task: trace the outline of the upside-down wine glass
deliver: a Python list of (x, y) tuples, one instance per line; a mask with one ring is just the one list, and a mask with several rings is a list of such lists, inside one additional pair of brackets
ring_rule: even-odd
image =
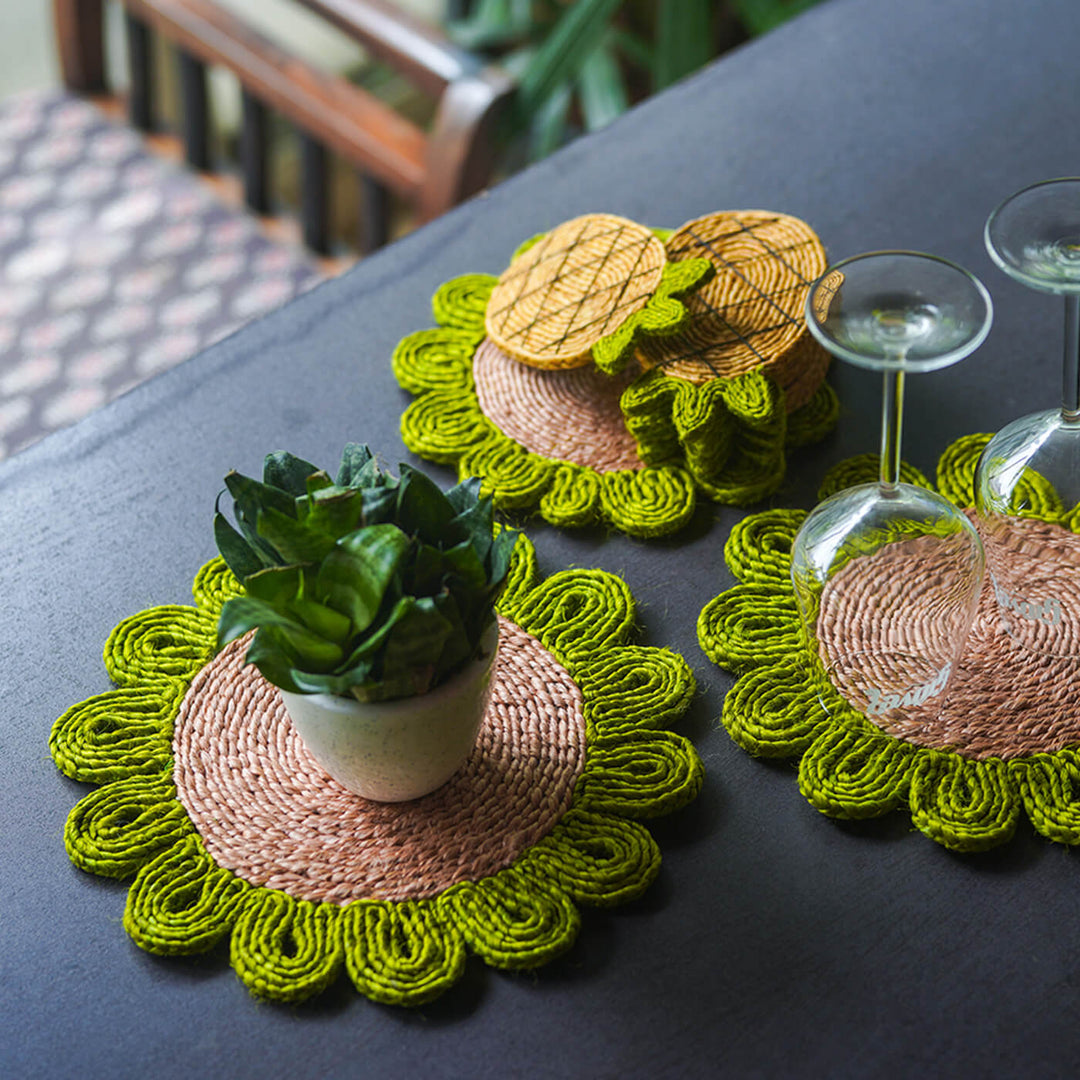
[(976, 504), (987, 553), (988, 567), (1003, 630), (1022, 648), (1045, 656), (1078, 656), (1074, 615), (1080, 615), (1080, 568), (1077, 548), (1067, 536), (1080, 525), (1080, 178), (1066, 178), (1035, 183), (1006, 199), (987, 219), (984, 236), (989, 255), (1010, 277), (1033, 289), (1063, 296), (1065, 313), (1062, 407), (1022, 417), (1003, 428), (986, 447), (975, 476)]
[[(932, 371), (953, 364), (973, 352), (988, 334), (992, 316), (991, 298), (976, 277), (946, 260), (915, 252), (885, 251), (856, 256), (831, 266), (809, 291), (806, 308), (809, 329), (828, 351), (850, 363), (884, 373), (879, 481), (848, 488), (823, 501), (809, 514), (796, 537), (792, 552), (792, 578), (803, 627), (816, 668), (848, 703), (871, 718), (899, 718), (912, 709), (937, 712), (972, 625), (983, 579), (984, 555), (979, 535), (965, 514), (935, 492), (899, 481), (904, 384), (907, 373)], [(818, 694), (827, 711), (837, 706), (831, 695)]]

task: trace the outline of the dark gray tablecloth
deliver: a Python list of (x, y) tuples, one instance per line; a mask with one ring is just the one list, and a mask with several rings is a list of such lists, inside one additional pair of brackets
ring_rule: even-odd
[[(186, 601), (192, 572), (214, 552), (209, 518), (225, 469), (257, 470), (264, 452), (280, 446), (329, 464), (347, 439), (367, 440), (393, 460), (401, 450), (397, 420), (406, 402), (387, 364), (396, 339), (429, 323), (428, 298), (439, 281), (468, 270), (499, 271), (519, 239), (582, 211), (606, 210), (669, 227), (711, 209), (760, 207), (800, 214), (819, 230), (834, 259), (882, 246), (927, 249), (965, 264), (985, 278), (999, 307), (993, 334), (977, 355), (951, 370), (911, 381), (905, 456), (927, 470), (950, 439), (1053, 404), (1058, 390), (1060, 304), (1008, 283), (984, 255), (980, 232), (989, 209), (1014, 189), (1040, 178), (1080, 172), (1080, 4), (1072, 0), (833, 0), (517, 178), (0, 468), (0, 1076), (636, 1077), (821, 1075), (839, 1077), (1071, 1075), (1078, 1049), (1080, 874), (1074, 854), (1035, 838), (1026, 824), (1008, 847), (980, 857), (954, 857), (911, 829), (904, 815), (863, 826), (838, 825), (815, 814), (798, 793), (792, 768), (755, 762), (734, 747), (716, 721), (729, 679), (703, 660), (693, 628), (701, 604), (729, 584), (721, 547), (739, 512), (704, 507), (685, 537), (657, 544), (532, 528), (544, 570), (595, 565), (624, 574), (638, 599), (647, 640), (683, 651), (698, 672), (702, 692), (683, 724), (707, 763), (708, 783), (696, 805), (655, 827), (666, 857), (661, 878), (641, 902), (587, 917), (578, 945), (562, 960), (529, 976), (505, 976), (472, 962), (466, 978), (440, 1002), (415, 1014), (374, 1006), (343, 985), (318, 1004), (293, 1011), (253, 1002), (222, 959), (169, 962), (138, 951), (119, 926), (126, 886), (86, 876), (69, 865), (61, 841), (65, 814), (85, 789), (57, 775), (45, 747), (51, 721), (72, 703), (107, 688), (99, 650), (116, 621), (150, 604)], [(832, 375), (845, 407), (839, 434), (802, 455), (777, 503), (809, 504), (820, 474), (839, 457), (876, 448), (878, 385), (874, 375), (846, 369)]]

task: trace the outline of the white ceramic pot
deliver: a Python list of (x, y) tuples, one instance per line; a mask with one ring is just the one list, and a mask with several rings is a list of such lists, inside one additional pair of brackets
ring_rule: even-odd
[(314, 695), (280, 691), (292, 723), (312, 756), (331, 776), (349, 790), (368, 799), (383, 802), (396, 802), (418, 798), (440, 787), (466, 762), (474, 747), (489, 696), (493, 666), (498, 642), (498, 624), (494, 622), (481, 641), (481, 656), (441, 686), (425, 694), (388, 701), (368, 703), (328, 694)]

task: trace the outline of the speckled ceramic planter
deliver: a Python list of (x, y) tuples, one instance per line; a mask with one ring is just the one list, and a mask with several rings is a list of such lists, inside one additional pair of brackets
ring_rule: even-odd
[(481, 656), (447, 682), (423, 695), (389, 701), (366, 703), (329, 694), (309, 695), (280, 691), (291, 721), (313, 758), (338, 782), (357, 795), (380, 802), (399, 802), (421, 797), (441, 786), (466, 762), (472, 752), (487, 704), (498, 641), (498, 626), (495, 622), (482, 639)]

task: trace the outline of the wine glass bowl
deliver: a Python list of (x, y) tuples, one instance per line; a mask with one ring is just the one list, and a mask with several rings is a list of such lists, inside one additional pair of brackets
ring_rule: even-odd
[(938, 709), (974, 621), (984, 572), (983, 545), (969, 518), (952, 503), (926, 488), (898, 482), (905, 374), (939, 369), (966, 357), (986, 339), (992, 317), (992, 303), (983, 285), (971, 274), (946, 260), (916, 252), (886, 251), (857, 256), (832, 266), (811, 288), (806, 304), (810, 331), (833, 354), (850, 363), (884, 372), (880, 480), (849, 488), (822, 502), (808, 515), (793, 544), (791, 577), (811, 661), (848, 704), (875, 719)]
[(899, 368), (909, 372), (925, 372), (947, 367), (975, 351), (989, 333), (991, 301), (981, 282), (946, 260), (920, 253), (901, 251), (880, 251), (856, 256), (831, 266), (813, 286), (807, 300), (808, 328), (825, 348), (847, 362), (877, 371)]
[(991, 258), (1004, 272), (1022, 284), (1036, 290), (1061, 295), (1080, 291), (1080, 177), (1042, 181), (1025, 188), (1006, 199), (989, 215), (984, 230), (985, 243)]
[(1076, 655), (1078, 649), (1070, 628), (1080, 613), (1080, 565), (1071, 535), (1080, 523), (1080, 178), (1066, 178), (1036, 183), (1009, 197), (990, 214), (984, 232), (987, 249), (994, 262), (1011, 277), (1030, 288), (1064, 297), (1065, 325), (1061, 408), (1030, 414), (1007, 425), (987, 444), (975, 476), (975, 501), (1002, 628), (1020, 647), (1041, 655), (1059, 657)]

